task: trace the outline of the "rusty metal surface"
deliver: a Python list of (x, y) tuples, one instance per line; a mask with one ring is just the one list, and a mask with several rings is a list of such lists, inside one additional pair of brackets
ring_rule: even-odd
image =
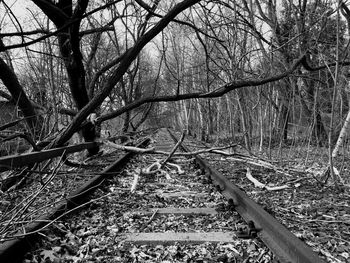
[(85, 143), (62, 147), (48, 150), (44, 150), (39, 152), (34, 152), (23, 154), (19, 154), (1, 157), (0, 158), (0, 172), (12, 169), (12, 168), (21, 167), (46, 160), (56, 157), (60, 156), (64, 153), (68, 154), (81, 151), (86, 149), (90, 149), (96, 147), (98, 143), (94, 142)]
[[(196, 156), (196, 162), (206, 174), (210, 176), (214, 183), (225, 197), (235, 205), (235, 209), (242, 217), (246, 222), (253, 221), (256, 228), (259, 229), (258, 236), (271, 250), (281, 262), (310, 263), (325, 263), (313, 250), (293, 234), (284, 226), (268, 213), (264, 209), (251, 199), (245, 193), (232, 183), (224, 176), (210, 166), (203, 158)], [(181, 145), (184, 151), (189, 151), (186, 146)], [(169, 131), (172, 137), (177, 140), (176, 136)]]

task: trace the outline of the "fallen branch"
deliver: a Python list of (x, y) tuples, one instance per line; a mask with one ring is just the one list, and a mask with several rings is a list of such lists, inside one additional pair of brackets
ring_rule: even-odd
[(161, 169), (165, 164), (166, 163), (171, 159), (171, 158), (174, 154), (177, 149), (181, 144), (183, 141), (185, 137), (186, 130), (184, 130), (180, 138), (171, 151), (167, 157), (161, 164)]
[[(39, 190), (34, 193), (29, 197), (26, 199), (29, 199), (27, 203), (25, 204), (24, 205), (25, 200), (23, 200), (20, 204), (15, 206), (10, 212), (15, 211), (14, 215), (12, 215), (10, 219), (6, 225), (1, 229), (1, 233), (2, 233), (6, 232), (9, 227), (16, 219), (20, 220), (22, 217), (39, 195), (49, 184), (58, 173), (58, 170), (62, 167), (63, 163), (63, 159), (65, 155), (65, 151), (61, 156), (60, 160), (59, 161), (52, 171), (51, 175), (49, 177), (46, 181), (41, 187)], [(16, 211), (15, 210), (20, 207), (23, 203), (23, 207)]]
[(155, 148), (154, 147), (150, 148), (141, 148), (132, 146), (128, 146), (116, 144), (107, 140), (103, 140), (103, 143), (107, 146), (120, 150), (132, 152), (139, 153), (153, 153), (155, 152)]
[[(129, 146), (118, 145), (108, 141), (104, 141), (105, 145), (118, 149), (138, 153), (159, 154), (169, 156), (164, 161), (159, 163), (160, 165), (159, 169), (161, 169), (163, 164), (172, 157), (185, 156), (183, 157), (190, 156), (194, 156), (207, 153), (212, 153), (227, 156), (229, 160), (241, 162), (266, 168), (273, 170), (277, 173), (285, 175), (292, 178), (292, 175), (284, 171), (280, 168), (264, 160), (258, 159), (259, 158), (236, 153), (237, 152), (230, 153), (222, 151), (229, 148), (233, 148), (241, 146), (237, 144), (227, 145), (229, 146), (216, 147), (189, 152), (185, 152), (177, 153), (175, 151), (180, 144), (183, 139), (184, 138), (180, 139), (177, 144), (172, 150), (171, 152), (157, 151), (154, 147), (145, 149)], [(147, 174), (150, 174), (150, 171), (146, 171)], [(159, 171), (152, 171), (153, 174)], [(181, 175), (182, 170), (178, 170)]]
[[(171, 176), (165, 171), (162, 168), (162, 166), (159, 160), (157, 160), (157, 161), (153, 163), (148, 167), (146, 169), (142, 169), (141, 172), (141, 174), (150, 175), (157, 174), (155, 173), (161, 172), (159, 173), (164, 174), (167, 180), (172, 180)], [(182, 172), (184, 172), (181, 168), (180, 166), (173, 164), (168, 163), (165, 165), (168, 165), (176, 167), (179, 173)], [(156, 167), (155, 169), (153, 168)]]
[(267, 168), (273, 170), (277, 173), (280, 173), (287, 176), (292, 177), (292, 175), (284, 171), (268, 162), (257, 159), (254, 160), (254, 159), (248, 156), (243, 155), (239, 155), (235, 157), (230, 157), (229, 160), (241, 162), (261, 167)]
[(248, 180), (250, 180), (254, 185), (256, 187), (268, 190), (269, 191), (274, 191), (283, 190), (289, 188), (289, 186), (285, 185), (272, 187), (268, 186), (267, 185), (262, 183), (252, 176), (251, 170), (248, 166), (246, 176)]
[(169, 173), (163, 170), (161, 170), (161, 174), (164, 174), (165, 178), (170, 181), (173, 180), (169, 174)]
[(147, 224), (149, 224), (153, 219), (158, 212), (159, 209), (157, 208), (153, 213), (149, 220), (148, 219)]
[[(142, 169), (142, 173), (148, 175), (150, 175), (158, 173), (160, 171), (161, 165), (159, 161), (157, 159), (157, 161), (153, 163), (148, 167), (146, 169)], [(156, 167), (155, 169), (153, 168)]]
[(141, 172), (140, 169), (136, 169), (136, 172), (134, 174), (134, 178), (130, 191), (132, 193), (135, 191), (139, 178)]
[(141, 148), (130, 146), (126, 146), (113, 143), (107, 140), (104, 140), (103, 143), (107, 146), (120, 150), (128, 151), (138, 153), (158, 154), (170, 156), (169, 160), (172, 156), (193, 156), (206, 153), (214, 153), (223, 155), (228, 156), (234, 156), (238, 154), (234, 153), (229, 153), (219, 150), (222, 150), (238, 146), (237, 144), (229, 145), (230, 146), (216, 147), (191, 152), (171, 153), (173, 152), (157, 151), (154, 147), (148, 148)]
[(167, 165), (174, 167), (177, 169), (178, 174), (184, 174), (184, 170), (182, 170), (180, 166), (176, 164), (168, 162)]
[(140, 229), (140, 232), (143, 232), (145, 228), (149, 225), (157, 214), (159, 210), (158, 207), (153, 213), (149, 220), (145, 223), (143, 225)]

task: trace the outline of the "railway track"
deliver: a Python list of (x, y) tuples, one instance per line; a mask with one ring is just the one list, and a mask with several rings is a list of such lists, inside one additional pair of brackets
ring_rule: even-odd
[[(108, 179), (108, 183), (90, 196), (95, 201), (91, 203), (90, 210), (83, 210), (66, 220), (56, 222), (56, 228), (43, 233), (47, 238), (43, 241), (26, 256), (28, 263), (40, 259), (84, 262), (250, 262), (272, 262), (275, 258), (282, 262), (324, 262), (311, 249), (287, 230), (228, 180), (211, 167), (201, 157), (196, 157), (196, 165), (191, 158), (178, 156), (172, 158), (171, 162), (178, 166), (170, 164), (163, 166), (160, 173), (140, 173), (141, 169), (149, 167), (156, 162), (161, 162), (166, 156), (157, 154), (142, 154), (132, 159), (121, 174)], [(174, 135), (163, 129), (158, 132), (153, 145), (158, 151), (170, 152), (174, 146)], [(7, 250), (0, 248), (0, 262), (13, 262), (1, 258)], [(134, 191), (130, 193), (131, 184), (135, 184)]]
[[(59, 196), (50, 195), (49, 198), (54, 200), (48, 200), (41, 195), (45, 203), (37, 204), (32, 210), (28, 204), (33, 205), (41, 192), (36, 189), (43, 186), (31, 185), (29, 191), (39, 191), (29, 194), (35, 194), (35, 196), (30, 195), (27, 199), (30, 199), (26, 205), (26, 198), (19, 199), (19, 205), (24, 206), (16, 211), (17, 204), (8, 207), (2, 208), (0, 212), (1, 226), (0, 257), (0, 262), (21, 262), (25, 253), (30, 250), (38, 239), (38, 234), (55, 220), (64, 216), (84, 203), (88, 195), (95, 191), (106, 178), (116, 175), (134, 154), (130, 153), (122, 154), (108, 154), (104, 157), (107, 164), (102, 171), (90, 170), (85, 167), (76, 169), (75, 174), (81, 176), (74, 176), (74, 179), (69, 182), (70, 186), (65, 186), (68, 192), (64, 192), (61, 188)], [(38, 152), (19, 155), (6, 156), (0, 158), (0, 169), (7, 170), (14, 168), (24, 168), (25, 166), (49, 160), (53, 158), (62, 156), (62, 154), (75, 153), (92, 147), (95, 143), (85, 143), (76, 145)], [(55, 191), (55, 186), (62, 187), (61, 182), (57, 186), (55, 180), (62, 175), (54, 175), (55, 169), (53, 169), (52, 178), (45, 179), (51, 186), (44, 188), (46, 193), (49, 191)], [(25, 212), (29, 215), (30, 220), (24, 215), (21, 223), (16, 223), (16, 216)], [(144, 147), (149, 143), (149, 139), (139, 142), (138, 147)], [(63, 176), (70, 176), (70, 173), (66, 171)], [(18, 195), (22, 195), (19, 191)], [(90, 168), (95, 166), (93, 164)]]
[[(217, 188), (227, 199), (229, 203), (233, 205), (234, 209), (241, 215), (253, 231), (255, 235), (259, 237), (273, 252), (281, 262), (325, 262), (313, 252), (312, 249), (294, 235), (288, 230), (272, 216), (250, 198), (238, 187), (232, 183), (223, 175), (210, 165), (207, 161), (196, 155), (196, 162), (213, 182)], [(183, 150), (190, 151), (186, 146), (182, 146)], [(176, 136), (172, 133), (169, 134), (176, 140)]]

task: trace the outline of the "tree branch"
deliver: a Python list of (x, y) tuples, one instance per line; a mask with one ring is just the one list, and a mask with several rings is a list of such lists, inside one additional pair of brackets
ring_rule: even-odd
[[(40, 37), (31, 41), (19, 44), (15, 44), (7, 46), (0, 45), (0, 52), (7, 50), (24, 47), (37, 43), (48, 38), (52, 36), (56, 36), (59, 33), (63, 31), (72, 24), (76, 22), (76, 19), (75, 19), (68, 21), (70, 22), (63, 25), (63, 26), (59, 28), (55, 31), (47, 34), (47, 35)], [(84, 14), (81, 19), (82, 19), (91, 15), (108, 7), (112, 5), (121, 1), (123, 0), (116, 0), (110, 2), (91, 11)], [(33, 0), (31, 1), (36, 1), (43, 2), (43, 0)]]
[(243, 80), (229, 83), (215, 90), (206, 93), (202, 92), (188, 93), (187, 94), (171, 95), (152, 97), (154, 96), (145, 97), (130, 103), (123, 107), (113, 112), (101, 116), (96, 120), (97, 124), (120, 115), (128, 111), (138, 107), (146, 103), (154, 102), (169, 101), (175, 101), (191, 99), (196, 98), (212, 98), (219, 97), (233, 90), (245, 87), (252, 86), (256, 87), (268, 83), (272, 82), (277, 81), (291, 74), (305, 59), (305, 54), (296, 60), (290, 69), (282, 73), (262, 79)]
[(101, 91), (95, 96), (91, 100), (86, 106), (84, 106), (74, 118), (70, 125), (53, 141), (50, 147), (62, 145), (64, 143), (78, 130), (81, 124), (88, 116), (88, 115), (98, 107), (110, 93), (115, 86), (121, 79), (129, 67), (144, 47), (170, 23), (177, 15), (183, 11), (199, 2), (201, 0), (185, 0), (175, 5), (156, 25), (155, 25), (150, 29), (142, 36), (138, 39), (134, 46), (126, 52), (124, 57), (120, 63), (118, 67), (113, 73), (106, 83)]
[(38, 6), (56, 25), (64, 25), (70, 18), (59, 8), (53, 3), (51, 1), (43, 0), (32, 0), (32, 2)]
[(35, 30), (23, 32), (18, 32), (4, 33), (0, 33), (0, 38), (5, 37), (23, 36), (28, 36), (38, 34), (50, 34), (50, 31), (48, 30), (41, 29), (37, 29)]
[[(224, 42), (224, 41), (219, 39), (214, 36), (211, 35), (200, 29), (194, 25), (188, 22), (176, 19), (173, 19), (173, 22), (190, 27), (191, 28), (195, 31), (198, 32), (207, 37), (215, 40), (220, 42)], [(140, 6), (146, 10), (149, 14), (154, 16), (155, 17), (162, 18), (165, 17), (161, 15), (154, 12), (151, 7), (141, 0), (135, 0)]]

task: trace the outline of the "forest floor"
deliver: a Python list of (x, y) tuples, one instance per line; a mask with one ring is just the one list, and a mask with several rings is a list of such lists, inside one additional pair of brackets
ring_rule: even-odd
[[(331, 177), (326, 184), (322, 183), (326, 179), (322, 176), (327, 167), (328, 161), (323, 152), (318, 149), (310, 149), (310, 153), (306, 163), (305, 157), (301, 158), (296, 150), (294, 156), (289, 153), (289, 160), (279, 161), (277, 157), (273, 163), (276, 167), (283, 168), (283, 172), (277, 172), (272, 169), (230, 160), (230, 158), (210, 157), (210, 163), (249, 195), (253, 199), (288, 228), (293, 233), (320, 254), (327, 258), (327, 262), (350, 262), (350, 159), (336, 163), (336, 167), (342, 167), (341, 173), (345, 186), (339, 190), (335, 188)], [(248, 168), (255, 179), (269, 187), (288, 186), (288, 188), (277, 191), (270, 191), (265, 188), (255, 187), (253, 183), (246, 178)]]
[[(135, 194), (130, 194), (130, 188), (133, 178), (132, 174), (137, 165), (149, 163), (147, 155), (141, 155), (135, 160), (118, 177), (110, 180), (93, 194), (91, 202), (83, 209), (71, 216), (57, 221), (46, 230), (39, 232), (43, 239), (32, 252), (28, 253), (24, 262), (169, 262), (277, 262), (260, 242), (251, 242), (241, 241), (234, 244), (221, 246), (206, 244), (193, 246), (189, 245), (180, 245), (148, 247), (144, 246), (125, 247), (114, 240), (120, 232), (141, 228), (146, 231), (153, 231), (165, 223), (160, 219), (153, 219), (125, 212), (134, 206), (135, 210), (147, 207), (163, 207), (167, 205), (159, 193), (163, 191), (171, 191), (176, 184), (176, 178), (180, 175), (170, 173), (175, 180), (171, 182), (143, 179)], [(327, 150), (313, 147), (299, 148), (286, 147), (272, 149), (270, 162), (276, 169), (237, 160), (231, 157), (209, 154), (204, 156), (217, 170), (229, 178), (267, 211), (275, 217), (328, 262), (350, 262), (350, 158), (340, 156), (335, 165), (340, 169), (345, 186), (339, 190), (334, 187), (331, 177), (325, 185), (321, 177), (328, 163)], [(217, 218), (193, 219), (187, 222), (185, 218), (174, 217), (165, 227), (171, 230), (195, 229), (200, 220), (206, 220), (210, 229), (230, 229), (232, 215), (222, 214), (221, 216), (225, 224), (217, 225)], [(68, 178), (80, 179), (97, 173), (109, 162), (108, 158), (97, 158), (90, 161), (94, 168), (78, 174), (74, 169), (55, 177), (56, 195), (62, 197), (62, 192), (57, 189), (69, 186)], [(257, 187), (247, 178), (247, 170), (256, 179), (267, 186), (289, 186), (277, 192)], [(38, 207), (33, 206), (29, 209), (33, 213), (50, 200), (50, 191), (45, 189), (43, 197), (38, 198)], [(20, 203), (21, 192), (2, 195), (4, 203)], [(203, 191), (207, 188), (200, 189), (193, 173), (188, 179), (188, 190)], [(210, 201), (204, 201), (203, 206), (225, 202), (221, 195), (213, 192)], [(156, 192), (155, 199), (149, 200), (145, 193), (151, 191)], [(267, 155), (257, 154), (262, 159), (268, 160)], [(184, 198), (183, 205), (188, 202)], [(11, 197), (17, 198), (11, 201)], [(110, 159), (114, 158), (111, 154)]]
[[(262, 153), (256, 148), (251, 151), (257, 156), (250, 163), (239, 158), (208, 154), (202, 156), (215, 168), (248, 194), (254, 200), (284, 225), (299, 238), (307, 243), (316, 252), (326, 258), (328, 262), (345, 262), (350, 263), (350, 156), (349, 149), (344, 149), (334, 161), (334, 166), (338, 170), (343, 182), (340, 188), (336, 188), (330, 173), (326, 173), (329, 162), (327, 148), (311, 146), (285, 146), (272, 148)], [(264, 186), (256, 186), (248, 178), (248, 173)], [(236, 151), (239, 153), (248, 154), (244, 149)], [(277, 188), (282, 186), (282, 190), (268, 190)]]

